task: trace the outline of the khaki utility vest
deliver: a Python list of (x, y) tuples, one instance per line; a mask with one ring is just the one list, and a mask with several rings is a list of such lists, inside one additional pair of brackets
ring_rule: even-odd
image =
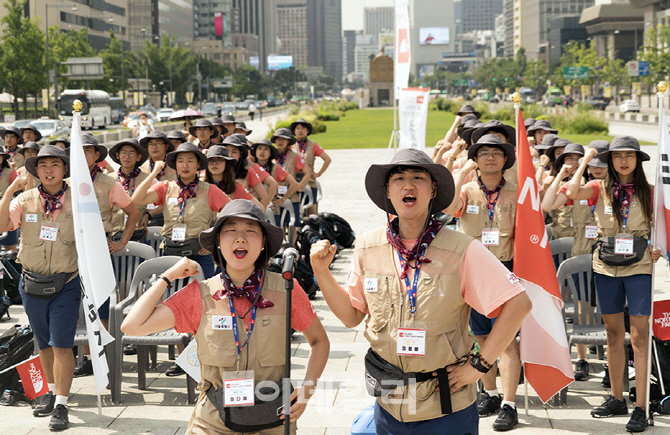
[[(255, 385), (262, 381), (280, 382), (285, 373), (286, 317), (286, 293), (284, 289), (284, 281), (280, 275), (265, 270), (261, 294), (274, 303), (274, 307), (258, 309), (253, 333), (248, 343), (240, 352), (240, 370), (254, 370)], [(219, 275), (199, 283), (202, 301), (202, 316), (195, 338), (198, 344), (197, 354), (201, 365), (202, 380), (199, 388), (205, 392), (210, 384), (217, 389), (223, 387), (223, 373), (237, 371), (237, 350), (232, 330), (212, 330), (212, 316), (231, 316), (228, 297), (217, 301), (212, 298), (214, 293), (223, 288)], [(236, 313), (237, 317), (240, 346), (246, 341), (248, 333), (241, 317), (244, 313)], [(251, 310), (245, 315), (251, 317)]]
[(203, 181), (199, 181), (196, 191), (196, 197), (189, 197), (184, 208), (181, 221), (179, 221), (179, 205), (177, 201), (179, 195), (180, 189), (175, 181), (170, 181), (167, 185), (163, 211), (164, 219), (164, 224), (161, 230), (161, 234), (165, 237), (171, 238), (174, 225), (178, 223), (186, 223), (186, 240), (191, 239), (198, 238), (200, 233), (209, 228), (212, 221), (213, 214), (208, 202), (208, 197), (210, 184)]
[[(551, 229), (553, 239), (556, 239), (566, 237), (575, 237), (575, 230), (573, 226), (572, 215), (572, 206), (563, 205), (551, 211), (552, 219)], [(565, 184), (566, 183), (562, 183), (561, 187)]]
[(116, 179), (104, 173), (98, 173), (93, 184), (104, 228), (106, 234), (110, 235), (112, 233), (113, 229), (111, 218), (112, 218), (112, 205), (110, 202), (110, 194), (112, 187), (116, 182)]
[[(21, 194), (17, 198), (22, 208), (21, 225), (21, 237), (18, 258), (24, 268), (32, 272), (44, 275), (67, 272), (75, 273), (78, 269), (74, 230), (70, 186), (61, 200), (62, 206), (55, 221), (46, 217), (43, 207), (44, 202), (37, 188), (31, 189)], [(39, 239), (42, 225), (58, 227), (56, 241), (52, 242)]]
[[(125, 212), (120, 208), (113, 206), (112, 211), (111, 223), (112, 227), (112, 233), (114, 234), (125, 231)], [(144, 172), (140, 172), (138, 176), (129, 182), (129, 191), (126, 191), (129, 197), (132, 197), (132, 192), (137, 189), (142, 182), (148, 178), (148, 174)], [(146, 205), (142, 206), (136, 206), (139, 213), (139, 219), (135, 229), (146, 229), (146, 226), (141, 226), (142, 219), (147, 209)]]
[[(593, 271), (604, 275), (616, 277), (621, 276), (629, 276), (637, 274), (651, 274), (653, 264), (649, 250), (645, 251), (644, 257), (639, 262), (629, 266), (610, 266), (603, 263), (598, 257), (598, 249), (593, 254)], [(612, 207), (604, 187), (604, 182), (601, 181), (600, 193), (596, 204), (595, 213), (595, 217), (598, 227), (598, 233), (599, 237), (613, 237), (623, 232), (621, 227), (617, 225), (614, 214), (605, 214), (605, 207)], [(638, 237), (649, 238), (650, 228), (649, 224), (645, 219), (643, 210), (637, 196), (633, 194), (633, 199), (631, 203), (627, 222), (626, 233)]]
[[(575, 200), (572, 209), (572, 220), (575, 232), (571, 256), (576, 256), (581, 255), (592, 254), (592, 246), (596, 241), (598, 239), (587, 239), (585, 236), (585, 229), (587, 225), (596, 225), (595, 217), (587, 200)], [(585, 184), (583, 181), (582, 186)]]
[[(294, 178), (296, 178), (296, 174), (295, 163), (299, 156), (296, 152), (290, 151), (287, 154), (286, 160), (283, 169)], [(298, 192), (296, 192), (289, 198), (291, 202), (298, 202), (300, 201)], [(283, 186), (288, 186), (289, 184), (287, 181), (281, 182), (278, 181), (278, 185)], [(274, 177), (275, 173), (275, 168), (273, 168), (272, 176)]]
[[(471, 307), (464, 302), (460, 292), (459, 281), (460, 266), (472, 237), (443, 227), (428, 248), (425, 255), (432, 262), (422, 264), (418, 281), (415, 322), (424, 324), (426, 328), (426, 355), (422, 357), (400, 357), (396, 353), (398, 330), (402, 323), (410, 320), (410, 304), (405, 290), (394, 265), (397, 253), (387, 241), (385, 228), (372, 231), (361, 236), (357, 242), (357, 251), (363, 282), (370, 279), (377, 280), (377, 291), (364, 293), (370, 314), (366, 319), (365, 335), (371, 347), (380, 357), (406, 372), (430, 372), (459, 362), (470, 353), (475, 341), (469, 332), (468, 325)], [(405, 386), (399, 394), (390, 393), (391, 401), (378, 399), (378, 403), (396, 419), (406, 422), (427, 420), (442, 416), (439, 393), (434, 392), (437, 383), (436, 379), (416, 384), (416, 400), (410, 397), (411, 389)], [(451, 395), (453, 412), (459, 411), (474, 403), (476, 396), (476, 387), (473, 383)], [(415, 413), (410, 413), (410, 400), (417, 404)], [(410, 271), (410, 281), (414, 277)]]
[[(166, 165), (164, 169), (164, 174), (158, 178), (158, 182), (167, 181), (174, 181), (177, 176), (176, 170), (171, 168)], [(148, 174), (152, 173), (149, 160), (148, 160), (139, 167), (144, 172)]]
[(0, 177), (0, 197), (1, 199), (10, 185), (10, 177), (12, 170), (13, 169), (4, 167), (3, 169), (2, 167), (2, 174)]
[[(310, 140), (307, 140), (307, 144), (305, 153), (303, 157), (307, 166), (311, 169), (314, 174), (315, 172), (314, 168), (316, 157), (314, 153), (314, 142)], [(309, 187), (317, 188), (317, 179), (311, 178), (308, 184)]]
[[(508, 181), (501, 190), (494, 212), (493, 221), (489, 222), (488, 208), (486, 197), (477, 181), (471, 181), (465, 185), (466, 197), (465, 211), (460, 218), (460, 228), (462, 232), (481, 241), (482, 230), (489, 229), (500, 229), (499, 246), (489, 245), (485, 246), (501, 261), (510, 261), (514, 255), (514, 237), (517, 195), (517, 185)], [(468, 213), (468, 206), (477, 207), (479, 213)]]
[[(279, 186), (286, 186), (287, 188), (291, 184), (287, 181), (279, 182), (276, 177), (276, 172), (279, 165), (275, 163), (272, 168), (270, 175), (276, 180)], [(274, 199), (279, 199), (284, 196), (277, 193), (273, 199), (273, 205), (271, 209), (274, 215), (281, 215), (281, 209), (280, 204), (275, 204), (275, 203)], [(296, 192), (290, 198), (293, 203), (299, 201), (299, 198)], [(287, 159), (288, 161), (288, 156)]]

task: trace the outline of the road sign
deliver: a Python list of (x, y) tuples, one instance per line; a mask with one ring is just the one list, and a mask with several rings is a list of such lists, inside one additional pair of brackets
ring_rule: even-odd
[(233, 81), (232, 77), (228, 76), (221, 79), (214, 79), (211, 81), (213, 88), (232, 88), (233, 86)]
[(480, 83), (475, 80), (471, 79), (468, 82), (469, 86), (474, 87), (476, 87), (480, 86)]
[(96, 80), (104, 78), (103, 67), (103, 59), (100, 57), (92, 57), (90, 58), (68, 58), (67, 61), (62, 63), (62, 65), (66, 65), (68, 72), (62, 76), (72, 80)]
[(645, 61), (638, 61), (638, 64), (639, 76), (649, 76), (650, 72), (649, 62)]
[(635, 77), (639, 76), (639, 62), (637, 61), (630, 61), (626, 64), (627, 74), (629, 76)]
[(466, 87), (468, 86), (468, 79), (457, 79), (459, 78), (455, 79), (455, 86)]
[(581, 66), (568, 66), (563, 68), (563, 79), (571, 80), (574, 79), (589, 79), (589, 67)]

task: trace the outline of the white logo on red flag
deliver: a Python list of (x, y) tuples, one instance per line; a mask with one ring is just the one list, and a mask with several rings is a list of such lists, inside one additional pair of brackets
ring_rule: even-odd
[(30, 400), (34, 399), (48, 392), (49, 388), (41, 364), (38, 354), (33, 357), (16, 366), (16, 368), (21, 378), (26, 397)]
[(653, 335), (664, 341), (666, 340), (670, 340), (670, 300), (664, 300), (662, 301), (654, 301), (653, 308)]

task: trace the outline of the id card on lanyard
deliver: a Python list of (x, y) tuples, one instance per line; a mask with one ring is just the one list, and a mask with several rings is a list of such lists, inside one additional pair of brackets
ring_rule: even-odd
[(622, 219), (623, 217), (622, 227), (623, 233), (617, 234), (615, 237), (615, 254), (634, 254), (634, 239), (633, 235), (625, 233), (627, 225), (627, 221), (629, 213), (633, 198), (633, 195), (631, 195), (630, 201), (624, 213), (622, 209)]
[(174, 241), (186, 241), (186, 226), (183, 222), (183, 211), (187, 203), (187, 199), (180, 204), (179, 205), (179, 209), (178, 222), (180, 223), (175, 224), (172, 231), (172, 235), (171, 239)]
[(485, 192), (485, 197), (487, 200), (487, 206), (489, 222), (489, 228), (485, 230), (482, 230), (482, 234), (481, 241), (483, 245), (488, 246), (499, 246), (500, 232), (498, 228), (493, 228), (493, 222), (495, 210), (498, 201), (500, 196), (500, 190), (499, 190), (496, 197), (491, 207), (489, 202), (488, 197)]
[[(409, 321), (404, 323), (398, 328), (397, 347), (397, 354), (403, 356), (425, 356), (426, 329), (425, 325), (414, 322), (414, 315), (416, 311), (416, 304), (418, 281), (420, 273), (421, 263), (417, 258), (417, 262), (411, 287), (409, 277), (406, 275), (404, 280), (409, 301), (411, 317)], [(405, 262), (400, 253), (397, 254), (402, 268)], [(404, 299), (404, 295), (400, 296)], [(425, 254), (425, 249), (422, 254)]]

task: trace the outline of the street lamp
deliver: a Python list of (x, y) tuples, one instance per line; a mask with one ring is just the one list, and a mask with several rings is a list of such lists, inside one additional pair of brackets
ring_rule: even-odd
[[(45, 45), (46, 50), (45, 54), (46, 58), (46, 64), (45, 64), (47, 71), (46, 70), (47, 92), (47, 111), (49, 115), (51, 109), (50, 102), (49, 92), (50, 86), (49, 71), (48, 67), (49, 63), (49, 36), (48, 13), (48, 8), (57, 8), (61, 6), (60, 4), (54, 4), (50, 5), (47, 3), (45, 3), (45, 24), (46, 28)], [(77, 10), (77, 6), (72, 6), (71, 8), (72, 12)], [(57, 96), (54, 97), (57, 98)]]

